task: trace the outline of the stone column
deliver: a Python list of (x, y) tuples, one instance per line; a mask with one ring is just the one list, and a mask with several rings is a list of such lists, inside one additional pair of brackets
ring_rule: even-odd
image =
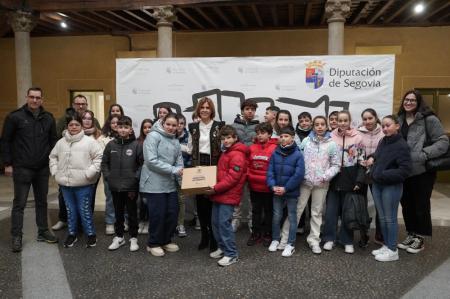
[(20, 10), (8, 15), (8, 22), (14, 31), (15, 39), (15, 49), (16, 71), (17, 99), (17, 103), (18, 107), (22, 106), (25, 102), (26, 93), (28, 88), (32, 87), (31, 58), (30, 37), (30, 33), (37, 23), (36, 16), (30, 12), (20, 11)]
[(157, 20), (158, 34), (158, 38), (157, 57), (172, 57), (172, 33), (173, 23), (176, 19), (175, 11), (172, 5), (162, 6), (153, 7), (152, 17)]
[(344, 55), (344, 27), (345, 21), (349, 14), (350, 10), (351, 0), (327, 0), (325, 7), (325, 11), (327, 19), (328, 25), (328, 55)]

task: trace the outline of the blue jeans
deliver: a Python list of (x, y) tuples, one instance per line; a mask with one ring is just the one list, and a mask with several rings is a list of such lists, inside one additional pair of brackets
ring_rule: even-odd
[(238, 255), (235, 239), (235, 235), (232, 228), (231, 222), (233, 217), (234, 207), (233, 205), (222, 204), (218, 203), (213, 203), (212, 210), (212, 228), (214, 236), (217, 242), (219, 248), (223, 251), (225, 256), (230, 257), (237, 257)]
[[(326, 202), (325, 223), (323, 231), (323, 241), (328, 242), (330, 241), (335, 242), (337, 239), (337, 228), (339, 216), (342, 216), (342, 208), (344, 200), (345, 194), (348, 192), (342, 191), (336, 191), (330, 189), (328, 192)], [(341, 222), (339, 234), (339, 240), (342, 245), (353, 245), (353, 231), (346, 228), (346, 227), (342, 222), (342, 217)]]
[(141, 193), (147, 202), (149, 217), (149, 232), (148, 247), (159, 247), (171, 243), (171, 239), (175, 232), (178, 216), (178, 196), (177, 192), (172, 192), (168, 193)]
[(105, 199), (105, 223), (108, 224), (115, 224), (116, 219), (115, 218), (115, 213), (112, 195), (109, 186), (108, 182), (103, 178), (104, 187)]
[(399, 204), (402, 194), (403, 188), (403, 184), (385, 185), (373, 183), (372, 188), (373, 198), (380, 222), (381, 232), (382, 233), (385, 245), (391, 250), (395, 251), (397, 247), (398, 229), (398, 219), (397, 221)]
[(68, 233), (71, 235), (77, 235), (78, 223), (78, 217), (80, 217), (85, 235), (91, 236), (96, 234), (94, 225), (93, 220), (93, 215), (91, 206), (93, 197), (92, 193), (93, 189), (92, 185), (86, 185), (88, 186), (70, 187), (64, 186), (60, 186), (63, 195), (67, 210), (68, 218)]
[(273, 208), (272, 231), (272, 240), (280, 241), (281, 237), (280, 232), (281, 221), (283, 216), (283, 209), (287, 204), (288, 217), (289, 225), (290, 223), (288, 238), (288, 244), (295, 246), (297, 227), (297, 205), (298, 199), (297, 197), (293, 198), (282, 196), (276, 196), (276, 194), (273, 198)]

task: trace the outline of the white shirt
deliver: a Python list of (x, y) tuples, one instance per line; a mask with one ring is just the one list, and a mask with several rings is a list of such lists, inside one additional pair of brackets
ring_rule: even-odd
[[(210, 122), (206, 124), (201, 121), (200, 120), (199, 127), (200, 134), (199, 141), (199, 153), (204, 154), (210, 155), (211, 154), (210, 141), (210, 133), (214, 120), (211, 120)], [(188, 149), (189, 149), (188, 153), (191, 154), (192, 152), (192, 136), (190, 133), (188, 143)]]

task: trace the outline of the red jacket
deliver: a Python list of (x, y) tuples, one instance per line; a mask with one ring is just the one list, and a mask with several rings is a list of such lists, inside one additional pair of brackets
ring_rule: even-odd
[(269, 162), (273, 152), (276, 149), (278, 140), (274, 139), (270, 139), (266, 144), (256, 143), (252, 144), (249, 148), (249, 157), (248, 178), (249, 186), (252, 191), (260, 192), (264, 192), (268, 193), (271, 192), (267, 185), (266, 178), (267, 180), (267, 171), (269, 166)]
[(215, 202), (223, 204), (235, 205), (239, 205), (247, 174), (247, 158), (248, 148), (242, 143), (239, 142), (234, 144), (221, 155), (218, 163), (217, 184), (213, 187), (216, 193), (210, 198)]

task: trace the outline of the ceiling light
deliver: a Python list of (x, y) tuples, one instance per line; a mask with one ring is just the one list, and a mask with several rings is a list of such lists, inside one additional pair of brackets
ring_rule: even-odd
[(67, 27), (67, 23), (63, 22), (60, 22), (60, 26), (63, 28), (67, 28), (68, 26)]
[(64, 17), (68, 18), (69, 16), (63, 13), (59, 12), (57, 12), (57, 14), (63, 17)]
[(420, 14), (421, 13), (425, 10), (425, 7), (423, 3), (419, 3), (414, 6), (414, 11), (416, 14)]

